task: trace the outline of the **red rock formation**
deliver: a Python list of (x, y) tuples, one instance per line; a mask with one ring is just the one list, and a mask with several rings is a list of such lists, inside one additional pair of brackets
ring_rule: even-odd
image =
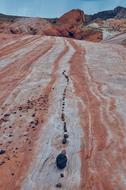
[(94, 29), (88, 29), (85, 25), (85, 16), (83, 11), (76, 9), (78, 10), (73, 10), (67, 13), (58, 19), (57, 19), (55, 23), (52, 22), (48, 20), (50, 19), (34, 18), (27, 18), (19, 17), (13, 19), (9, 19), (12, 17), (8, 17), (5, 19), (2, 18), (6, 16), (3, 16), (0, 20), (0, 32), (2, 33), (21, 34), (41, 35), (54, 36), (68, 37), (77, 39), (81, 40), (86, 39), (84, 40), (100, 41), (102, 38), (102, 32)]
[(77, 39), (81, 40), (86, 39), (84, 40), (99, 41), (102, 39), (102, 32), (94, 29), (91, 29), (84, 27), (86, 25), (84, 12), (78, 9), (75, 9), (63, 15), (63, 16), (59, 18), (57, 22), (58, 26), (56, 26), (56, 28), (61, 34), (60, 36), (68, 37)]
[(74, 26), (82, 24), (83, 26), (85, 23), (85, 19), (84, 12), (82, 10), (76, 9), (74, 9), (69, 12), (65, 14), (61, 17), (58, 19), (58, 22), (63, 24), (67, 24), (71, 26)]

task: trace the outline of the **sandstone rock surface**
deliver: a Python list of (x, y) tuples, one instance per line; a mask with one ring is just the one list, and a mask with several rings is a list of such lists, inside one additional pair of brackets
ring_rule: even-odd
[[(0, 35), (3, 41), (0, 45), (0, 149), (5, 151), (0, 157), (0, 190), (55, 190), (58, 183), (63, 190), (126, 190), (126, 108), (125, 104), (126, 100), (126, 48), (120, 45), (81, 41), (65, 38), (41, 36), (33, 36), (29, 35), (12, 37)], [(57, 169), (55, 161), (58, 154), (65, 149), (68, 161), (66, 167), (62, 172), (61, 178), (61, 171)], [(64, 133), (68, 133), (67, 144), (61, 144), (64, 137)]]

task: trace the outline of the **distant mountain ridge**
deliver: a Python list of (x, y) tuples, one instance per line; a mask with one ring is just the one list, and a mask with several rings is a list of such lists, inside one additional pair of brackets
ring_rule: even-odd
[(108, 19), (113, 18), (117, 19), (126, 18), (126, 8), (124, 7), (119, 6), (117, 7), (116, 8), (112, 10), (102, 11), (92, 15), (87, 15), (87, 22), (89, 22), (99, 18), (104, 20)]

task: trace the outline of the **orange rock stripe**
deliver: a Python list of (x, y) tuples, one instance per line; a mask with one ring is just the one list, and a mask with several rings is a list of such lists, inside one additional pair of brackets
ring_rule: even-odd
[(18, 50), (18, 49), (22, 49), (21, 48), (26, 46), (27, 45), (31, 42), (39, 38), (38, 36), (36, 37), (33, 38), (33, 37), (26, 39), (22, 39), (24, 40), (19, 39), (19, 41), (18, 41), (13, 44), (11, 44), (1, 49), (0, 50), (0, 58), (1, 58), (8, 55), (9, 54), (10, 54)]
[[(0, 104), (2, 104), (6, 98), (17, 85), (27, 76), (30, 71), (31, 66), (39, 57), (43, 55), (52, 48), (52, 42), (54, 41), (47, 41), (47, 42), (43, 44), (43, 43), (38, 46), (37, 48), (30, 52), (25, 55), (21, 60), (15, 61), (15, 62), (8, 65), (0, 71), (0, 91), (2, 92), (0, 98)], [(6, 77), (7, 76), (9, 77)]]
[(74, 84), (76, 95), (80, 97), (84, 102), (85, 105), (86, 103), (86, 110), (83, 110), (83, 109), (82, 105), (79, 105), (81, 124), (82, 128), (84, 132), (84, 138), (85, 144), (82, 144), (82, 149), (81, 153), (82, 165), (81, 173), (82, 177), (80, 188), (81, 189), (85, 190), (90, 189), (89, 187), (91, 182), (90, 181), (90, 173), (88, 165), (89, 164), (88, 160), (91, 159), (93, 151), (94, 145), (94, 136), (96, 141), (97, 150), (99, 150), (103, 149), (106, 145), (106, 131), (100, 118), (100, 103), (98, 99), (91, 93), (88, 78), (86, 72), (86, 68), (84, 64), (84, 60), (85, 50), (78, 46), (74, 41), (70, 40), (71, 45), (73, 46), (76, 51), (72, 58), (70, 62), (70, 74), (72, 78)]

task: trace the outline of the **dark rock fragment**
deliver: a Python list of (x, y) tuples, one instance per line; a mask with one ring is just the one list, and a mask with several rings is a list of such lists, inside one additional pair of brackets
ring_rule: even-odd
[(62, 186), (62, 184), (61, 183), (57, 183), (56, 186), (56, 188), (61, 188)]
[(35, 117), (35, 113), (31, 116), (34, 117)]
[(67, 157), (65, 153), (63, 152), (59, 154), (56, 159), (56, 164), (59, 169), (64, 169), (66, 167), (67, 161)]
[(14, 135), (10, 134), (9, 137), (12, 137)]
[(66, 122), (64, 122), (64, 132), (67, 132)]
[(63, 137), (62, 144), (66, 144), (67, 143), (67, 139), (65, 137), (64, 139)]
[(11, 115), (9, 114), (4, 114), (4, 117), (9, 117)]
[(64, 136), (65, 139), (69, 138), (69, 135), (65, 133)]
[(6, 151), (1, 149), (0, 150), (0, 155), (4, 154)]
[(64, 174), (62, 173), (60, 175), (62, 179), (64, 176)]

